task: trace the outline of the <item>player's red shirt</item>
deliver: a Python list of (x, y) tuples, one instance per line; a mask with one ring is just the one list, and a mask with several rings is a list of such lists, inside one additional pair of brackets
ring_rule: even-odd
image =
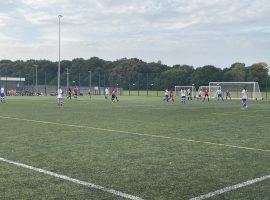
[(208, 90), (206, 89), (205, 88), (204, 94), (207, 95), (209, 94)]
[(74, 95), (77, 95), (78, 93), (78, 88), (76, 86), (73, 90)]
[(114, 95), (116, 95), (116, 91), (117, 90), (113, 89), (111, 94)]

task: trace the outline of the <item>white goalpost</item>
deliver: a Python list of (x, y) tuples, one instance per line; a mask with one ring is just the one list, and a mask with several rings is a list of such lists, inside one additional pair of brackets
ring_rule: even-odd
[(214, 86), (210, 87), (209, 85), (207, 86), (200, 86), (197, 93), (196, 97), (200, 96), (199, 95), (200, 90), (201, 91), (203, 96), (204, 96), (204, 93), (205, 89), (208, 89), (209, 93), (209, 98), (216, 98), (216, 92), (220, 86)]
[(196, 90), (195, 86), (175, 86), (175, 96), (180, 96), (180, 93), (181, 89), (186, 90), (186, 91), (190, 90), (191, 96), (192, 98), (196, 96), (195, 93), (196, 95)]
[(262, 96), (260, 90), (258, 82), (209, 82), (209, 96), (212, 96), (210, 97), (215, 98), (217, 89), (220, 88), (222, 92), (224, 98), (227, 90), (230, 94), (231, 99), (241, 99), (242, 97), (242, 92), (243, 88), (246, 88), (248, 92), (248, 99), (255, 100), (262, 100)]

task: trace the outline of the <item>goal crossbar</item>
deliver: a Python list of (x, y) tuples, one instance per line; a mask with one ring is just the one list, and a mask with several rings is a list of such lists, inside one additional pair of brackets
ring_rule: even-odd
[(213, 94), (208, 94), (212, 96), (215, 95), (213, 92), (216, 92), (214, 88), (219, 88), (221, 89), (223, 94), (225, 94), (226, 91), (229, 91), (230, 94), (232, 99), (241, 99), (242, 97), (242, 92), (243, 88), (246, 88), (248, 92), (248, 98), (254, 100), (262, 100), (262, 96), (260, 90), (258, 82), (209, 82), (209, 93), (211, 93)]

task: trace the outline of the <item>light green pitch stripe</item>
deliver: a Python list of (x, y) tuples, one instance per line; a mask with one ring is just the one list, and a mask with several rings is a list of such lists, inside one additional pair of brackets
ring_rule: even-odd
[(5, 119), (9, 119), (23, 121), (39, 123), (46, 124), (58, 125), (70, 127), (82, 128), (96, 130), (111, 132), (122, 133), (127, 134), (144, 136), (157, 138), (161, 138), (165, 139), (183, 141), (197, 143), (226, 147), (233, 148), (248, 150), (259, 151), (266, 152), (270, 152), (270, 150), (268, 149), (264, 149), (249, 147), (247, 147), (235, 145), (226, 144), (211, 142), (196, 140), (184, 138), (173, 137), (158, 135), (147, 134), (134, 132), (117, 130), (108, 129), (93, 127), (78, 125), (67, 124), (54, 122), (42, 121), (37, 120), (25, 119), (13, 117), (4, 116), (0, 116), (0, 118)]
[(0, 157), (0, 161), (2, 161), (11, 164), (34, 171), (48, 175), (61, 179), (75, 183), (91, 188), (103, 191), (109, 193), (126, 198), (126, 199), (135, 200), (143, 200), (142, 198), (128, 194), (110, 188), (106, 188), (102, 186), (98, 185), (88, 182), (83, 181), (76, 179), (63, 175), (59, 174), (49, 171), (39, 168), (34, 167), (32, 166), (17, 162), (13, 161)]

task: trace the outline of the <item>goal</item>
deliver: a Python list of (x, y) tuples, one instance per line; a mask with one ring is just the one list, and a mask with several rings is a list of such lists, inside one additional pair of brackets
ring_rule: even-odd
[(209, 82), (209, 96), (214, 97), (216, 96), (216, 90), (219, 88), (221, 88), (222, 93), (223, 97), (225, 96), (227, 89), (230, 93), (231, 99), (241, 99), (242, 97), (242, 92), (243, 88), (246, 88), (248, 92), (248, 99), (257, 100), (262, 100), (262, 96), (260, 90), (258, 82)]
[(204, 92), (207, 88), (209, 92), (209, 98), (216, 98), (216, 93), (219, 87), (220, 89), (220, 86), (215, 86), (213, 85), (212, 87), (208, 86), (200, 86), (197, 93), (196, 97), (198, 98), (199, 96), (199, 92), (201, 91), (204, 97)]
[(185, 89), (187, 91), (189, 89), (190, 89), (191, 95), (191, 97), (195, 97), (196, 96), (195, 93), (196, 95), (196, 90), (195, 86), (175, 86), (175, 96), (180, 96), (180, 93), (181, 89)]

